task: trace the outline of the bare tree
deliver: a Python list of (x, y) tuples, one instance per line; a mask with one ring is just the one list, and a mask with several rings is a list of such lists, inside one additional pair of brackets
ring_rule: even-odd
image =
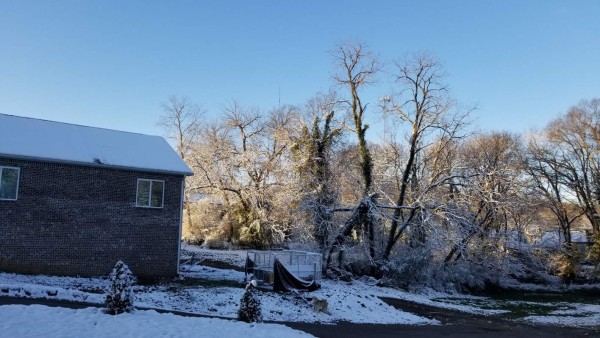
[(194, 142), (196, 141), (199, 134), (201, 123), (204, 113), (200, 106), (187, 97), (170, 96), (167, 103), (162, 103), (163, 113), (157, 125), (165, 129), (168, 138), (172, 139), (176, 144), (176, 149), (181, 158), (185, 161), (189, 153)]
[(372, 173), (373, 166), (371, 154), (367, 146), (366, 133), (368, 126), (364, 121), (367, 104), (362, 102), (360, 94), (364, 88), (373, 82), (380, 69), (377, 59), (373, 55), (363, 44), (358, 43), (352, 44), (348, 43), (338, 46), (333, 55), (340, 71), (334, 77), (334, 81), (339, 85), (347, 89), (350, 97), (342, 102), (348, 108), (353, 124), (350, 128), (357, 136), (362, 178), (362, 196), (361, 200), (339, 234), (335, 238), (328, 252), (327, 267), (331, 261), (331, 256), (336, 248), (340, 247), (355, 227), (360, 226), (368, 238), (368, 252), (371, 259), (375, 257), (374, 228), (374, 219), (370, 213), (373, 200), (372, 189), (373, 178)]
[[(175, 142), (177, 154), (189, 165), (189, 158), (193, 145), (197, 141), (204, 112), (200, 106), (187, 97), (179, 97), (174, 95), (169, 97), (168, 101), (162, 104), (163, 113), (157, 125), (161, 127), (166, 131), (167, 137)], [(195, 192), (191, 181), (194, 178), (187, 178), (184, 191), (184, 207), (185, 208), (189, 226), (193, 228), (190, 202), (191, 195)]]
[(571, 206), (577, 205), (573, 201), (569, 201), (569, 186), (564, 179), (560, 153), (553, 145), (533, 137), (529, 142), (528, 146), (527, 163), (527, 172), (535, 184), (536, 191), (540, 194), (544, 206), (552, 212), (563, 235), (565, 247), (569, 248), (571, 241), (571, 227), (574, 222), (584, 214), (583, 209), (579, 208), (575, 213)]
[(385, 114), (394, 121), (408, 126), (407, 137), (408, 144), (405, 149), (406, 158), (401, 171), (401, 177), (398, 184), (399, 190), (396, 199), (389, 232), (387, 242), (381, 256), (384, 261), (388, 259), (394, 246), (408, 227), (412, 227), (412, 233), (416, 235), (424, 233), (419, 230), (419, 222), (414, 222), (419, 217), (420, 208), (416, 198), (410, 195), (418, 195), (451, 181), (451, 175), (444, 177), (433, 177), (426, 187), (420, 187), (419, 173), (423, 170), (424, 158), (427, 149), (433, 144), (433, 139), (438, 141), (437, 147), (443, 149), (449, 146), (453, 140), (460, 137), (459, 132), (464, 123), (467, 113), (457, 113), (453, 112), (454, 104), (449, 97), (444, 73), (437, 60), (426, 54), (418, 54), (409, 59), (396, 63), (397, 73), (396, 80), (400, 85), (400, 91), (384, 98), (382, 107)]
[(546, 127), (546, 140), (556, 152), (559, 163), (562, 183), (577, 197), (578, 203), (583, 210), (586, 217), (592, 225), (594, 233), (600, 233), (600, 218), (598, 218), (600, 199), (600, 98), (589, 101), (584, 101), (570, 110), (566, 115), (555, 120)]

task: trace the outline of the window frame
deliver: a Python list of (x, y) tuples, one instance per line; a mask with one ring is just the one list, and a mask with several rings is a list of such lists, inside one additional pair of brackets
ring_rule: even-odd
[[(136, 207), (141, 208), (160, 209), (164, 208), (164, 199), (165, 185), (165, 181), (156, 179), (138, 178), (136, 184), (136, 204), (135, 202)], [(152, 192), (153, 182), (161, 182), (163, 186), (162, 189), (161, 202), (161, 206), (152, 206)], [(148, 198), (148, 205), (139, 205), (139, 188), (142, 181), (150, 183), (149, 187)]]
[(2, 184), (2, 173), (4, 169), (10, 169), (17, 170), (17, 182), (16, 186), (15, 197), (14, 199), (8, 198), (1, 198), (0, 196), (0, 201), (17, 201), (18, 199), (19, 192), (20, 174), (20, 167), (5, 166), (1, 165), (0, 166), (0, 188)]

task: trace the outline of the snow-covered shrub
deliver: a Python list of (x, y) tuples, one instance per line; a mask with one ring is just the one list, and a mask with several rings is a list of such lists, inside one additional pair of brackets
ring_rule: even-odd
[(409, 290), (413, 290), (420, 287), (428, 286), (431, 276), (431, 270), (432, 256), (430, 250), (426, 247), (412, 248), (406, 247), (396, 256), (384, 265), (383, 270), (384, 276), (382, 284)]
[(550, 253), (544, 249), (528, 247), (524, 247), (506, 252), (503, 269), (506, 273), (502, 278), (502, 283), (514, 284), (519, 283), (544, 284), (556, 284), (556, 278), (547, 274)]
[(443, 246), (434, 242), (418, 247), (403, 246), (384, 266), (384, 277), (381, 281), (382, 284), (414, 291), (425, 288), (429, 288), (444, 292), (472, 292), (479, 291), (488, 287), (500, 286), (506, 280), (517, 280), (522, 279), (529, 282), (540, 281), (545, 282), (543, 275), (544, 266), (531, 253), (508, 250), (508, 251), (499, 250), (495, 242), (485, 239), (475, 239), (472, 245), (466, 246), (462, 249), (460, 254), (448, 259), (448, 253), (452, 246)]
[(238, 311), (238, 320), (250, 323), (255, 322), (261, 322), (262, 320), (261, 303), (256, 290), (255, 291), (256, 281), (252, 279), (248, 284), (240, 302), (240, 307)]
[(105, 304), (107, 308), (107, 313), (115, 315), (125, 312), (131, 312), (133, 309), (134, 296), (132, 287), (135, 282), (135, 278), (126, 264), (119, 260), (116, 264), (109, 276), (109, 279), (111, 284), (105, 299)]
[(433, 289), (446, 292), (472, 292), (481, 290), (486, 287), (486, 283), (496, 280), (496, 267), (490, 264), (484, 264), (466, 260), (463, 260), (445, 264), (441, 264), (434, 277), (434, 282), (431, 286)]

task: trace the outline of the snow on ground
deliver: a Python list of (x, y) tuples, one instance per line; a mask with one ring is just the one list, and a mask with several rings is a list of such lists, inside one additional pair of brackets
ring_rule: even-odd
[(600, 305), (586, 304), (568, 304), (574, 307), (564, 310), (556, 310), (551, 312), (546, 316), (528, 316), (523, 319), (526, 321), (539, 324), (545, 324), (567, 326), (590, 326), (588, 327), (597, 326), (600, 321)]
[(243, 281), (245, 277), (244, 272), (240, 272), (235, 270), (227, 269), (223, 269), (213, 268), (205, 266), (199, 265), (181, 265), (180, 270), (180, 275), (186, 278), (202, 278), (214, 280), (222, 280), (239, 281)]
[[(386, 288), (380, 288), (357, 281), (350, 283), (331, 281), (322, 281), (322, 289), (308, 293), (298, 293), (282, 294), (263, 289), (259, 291), (264, 319), (275, 321), (308, 322), (321, 322), (326, 323), (338, 321), (348, 321), (357, 323), (435, 324), (435, 321), (397, 310), (383, 302), (378, 296), (392, 297), (390, 289), (382, 292)], [(153, 292), (137, 294), (137, 305), (147, 307), (154, 307), (233, 318), (237, 316), (239, 301), (243, 293), (242, 284), (244, 274), (233, 270), (223, 270), (199, 266), (184, 266), (182, 269), (187, 279), (203, 277), (209, 279), (214, 278), (213, 271), (224, 280), (235, 283), (240, 282), (238, 287), (185, 287), (175, 292), (167, 290), (157, 290)], [(312, 297), (328, 300), (328, 313), (313, 311)]]
[[(337, 321), (348, 321), (358, 323), (434, 324), (438, 322), (395, 309), (380, 300), (379, 296), (393, 297), (402, 291), (376, 287), (360, 281), (349, 282), (323, 281), (321, 289), (315, 292), (282, 294), (265, 289), (259, 291), (264, 319), (278, 321), (331, 323)], [(244, 273), (232, 270), (226, 270), (194, 265), (183, 265), (183, 278), (169, 283), (151, 286), (138, 285), (134, 288), (136, 300), (135, 305), (139, 307), (181, 311), (236, 319), (240, 300), (244, 292), (243, 285)], [(108, 287), (107, 281), (102, 279), (43, 276), (30, 276), (4, 273), (0, 273), (0, 295), (33, 298), (43, 298), (102, 303), (104, 295), (98, 291)], [(315, 312), (311, 301), (313, 297), (327, 300), (329, 313)], [(88, 291), (79, 291), (77, 287), (81, 287)]]
[(70, 301), (94, 303), (102, 303), (104, 299), (104, 293), (107, 289), (109, 284), (107, 279), (95, 278), (66, 277), (37, 275), (23, 275), (7, 273), (0, 273), (0, 296), (4, 296), (28, 298), (35, 298), (54, 299)]
[[(333, 323), (339, 321), (362, 323), (434, 324), (438, 322), (395, 309), (382, 301), (379, 297), (390, 297), (438, 307), (479, 314), (494, 315), (505, 313), (506, 304), (484, 297), (453, 295), (436, 292), (418, 295), (390, 288), (376, 286), (376, 280), (366, 277), (350, 282), (322, 280), (322, 289), (307, 293), (277, 293), (270, 290), (269, 286), (263, 286), (259, 291), (264, 319), (274, 321)], [(181, 277), (150, 285), (136, 285), (134, 289), (136, 300), (135, 305), (139, 308), (174, 310), (226, 318), (236, 318), (240, 300), (244, 291), (244, 273), (236, 270), (214, 268), (196, 264), (204, 260), (223, 262), (239, 268), (245, 263), (246, 251), (217, 251), (188, 246), (185, 255), (192, 264), (182, 264)], [(107, 278), (85, 278), (25, 275), (0, 273), (0, 296), (56, 299), (101, 304), (104, 299), (104, 292), (109, 286)], [(531, 312), (523, 319), (530, 322), (575, 326), (593, 326), (600, 322), (600, 305), (565, 303), (536, 304), (549, 309), (542, 312)], [(328, 312), (314, 312), (313, 298), (325, 299), (328, 303)], [(530, 306), (522, 301), (509, 306)]]
[(182, 256), (189, 256), (193, 255), (197, 258), (201, 260), (206, 259), (223, 262), (232, 265), (240, 267), (244, 267), (246, 258), (247, 252), (246, 250), (214, 250), (208, 249), (201, 247), (182, 243), (181, 246), (182, 252)]
[(451, 295), (431, 290), (426, 294), (418, 294), (410, 293), (390, 288), (380, 288), (380, 296), (401, 299), (421, 304), (463, 312), (481, 315), (496, 315), (508, 312), (504, 310), (485, 309), (475, 306), (455, 303), (451, 302), (439, 301), (442, 299), (450, 297), (457, 297), (463, 299), (485, 299), (485, 297), (480, 297), (468, 295), (459, 295), (461, 296)]
[(199, 336), (220, 338), (225, 337), (246, 337), (250, 338), (279, 337), (284, 338), (307, 337), (314, 337), (309, 334), (276, 324), (248, 324), (241, 322), (212, 318), (204, 318), (186, 317), (169, 314), (161, 314), (154, 311), (137, 311), (114, 316), (106, 314), (100, 308), (88, 308), (76, 310), (35, 305), (26, 306), (21, 305), (0, 306), (0, 330), (2, 336), (15, 338), (28, 337), (159, 337), (195, 337)]

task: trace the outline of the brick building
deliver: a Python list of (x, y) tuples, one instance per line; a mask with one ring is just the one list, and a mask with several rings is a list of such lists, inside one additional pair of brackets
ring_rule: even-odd
[(193, 173), (162, 137), (138, 134), (0, 114), (0, 271), (39, 274), (74, 275), (86, 276), (107, 275), (118, 259), (123, 260), (137, 276), (170, 276), (178, 274), (184, 177)]

